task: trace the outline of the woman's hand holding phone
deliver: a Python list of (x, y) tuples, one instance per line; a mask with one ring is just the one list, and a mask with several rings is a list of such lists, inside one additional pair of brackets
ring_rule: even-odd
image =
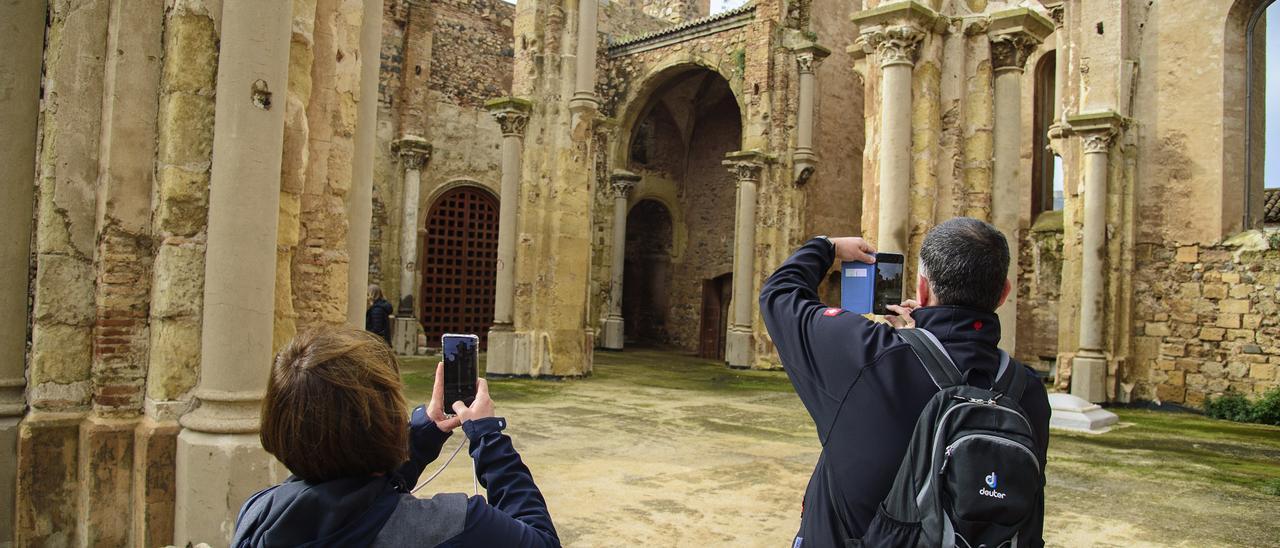
[(461, 421), (459, 417), (446, 417), (443, 407), (444, 393), (444, 379), (443, 362), (439, 362), (437, 365), (431, 399), (427, 407), (427, 415), (435, 423), (437, 428), (443, 432), (450, 432), (461, 425)]
[(494, 413), (493, 403), (489, 395), (486, 379), (478, 379), (476, 396), (473, 402), (469, 407), (461, 401), (453, 402), (452, 407), (455, 412), (455, 420), (461, 421), (459, 424), (472, 420), (493, 417)]

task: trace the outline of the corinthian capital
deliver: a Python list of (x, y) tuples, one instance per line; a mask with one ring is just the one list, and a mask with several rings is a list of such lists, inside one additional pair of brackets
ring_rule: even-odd
[(1127, 120), (1116, 113), (1111, 111), (1101, 111), (1068, 116), (1067, 121), (1071, 132), (1080, 137), (1084, 153), (1088, 154), (1097, 153), (1107, 153), (1114, 140), (1115, 136), (1127, 125)]
[(882, 67), (901, 64), (913, 65), (918, 48), (925, 35), (923, 30), (913, 25), (897, 25), (873, 28), (861, 34), (858, 40), (867, 52), (875, 52), (878, 56)]
[(1083, 149), (1086, 154), (1095, 153), (1106, 153), (1109, 149), (1115, 135), (1113, 132), (1107, 131), (1105, 132), (1097, 132), (1081, 134), (1082, 143)]
[(429, 161), (433, 150), (432, 146), (426, 140), (421, 137), (415, 136), (405, 136), (393, 142), (393, 150), (401, 159), (405, 168), (413, 170), (420, 171)]
[(614, 199), (626, 199), (634, 188), (641, 178), (639, 175), (625, 170), (616, 170), (611, 174), (610, 181), (610, 185)]
[(734, 176), (737, 184), (748, 183), (758, 183), (761, 179), (764, 167), (774, 158), (760, 151), (751, 150), (749, 151), (740, 151), (727, 154), (723, 164)]
[(523, 137), (526, 131), (532, 105), (530, 101), (512, 97), (493, 100), (488, 102), (484, 105), (499, 124), (503, 136)]
[(991, 51), (993, 68), (997, 71), (1010, 69), (1023, 70), (1026, 60), (1041, 42), (1030, 35), (1021, 33), (999, 35), (991, 37)]

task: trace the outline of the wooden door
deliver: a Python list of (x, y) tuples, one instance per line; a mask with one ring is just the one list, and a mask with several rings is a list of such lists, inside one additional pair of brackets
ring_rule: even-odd
[(498, 226), (498, 203), (485, 191), (477, 187), (463, 186), (449, 191), (438, 198), (430, 207), (421, 244), (422, 286), (420, 294), (420, 321), (426, 334), (428, 347), (438, 347), (443, 333), (472, 333), (478, 335), (483, 348), (487, 341), (487, 333), (493, 322), (497, 256)]
[(728, 321), (728, 310), (732, 284), (731, 279), (731, 274), (726, 274), (713, 279), (704, 280), (703, 284), (700, 329), (699, 350), (699, 356), (704, 358), (720, 360), (724, 359), (725, 343)]

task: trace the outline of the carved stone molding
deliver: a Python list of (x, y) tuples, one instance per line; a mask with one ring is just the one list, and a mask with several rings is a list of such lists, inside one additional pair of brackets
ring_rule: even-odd
[(1082, 144), (1084, 153), (1088, 154), (1095, 153), (1107, 153), (1116, 133), (1110, 131), (1101, 131), (1081, 134)]
[(898, 25), (894, 26), (875, 28), (862, 34), (858, 40), (864, 44), (864, 49), (875, 52), (879, 58), (882, 67), (901, 64), (913, 65), (919, 45), (925, 36), (925, 31), (913, 25)]
[(612, 195), (615, 199), (620, 198), (624, 199), (628, 197), (641, 178), (639, 175), (625, 170), (616, 170), (611, 175), (610, 180), (610, 184)]
[(433, 150), (432, 146), (421, 137), (415, 136), (406, 136), (393, 142), (393, 150), (400, 158), (405, 168), (420, 171), (430, 160)]
[(1040, 42), (1033, 37), (1026, 34), (1016, 33), (1018, 34), (1005, 34), (991, 37), (991, 53), (994, 70), (1023, 70), (1027, 59)]
[(1048, 11), (1051, 19), (1053, 20), (1055, 29), (1062, 29), (1064, 26), (1064, 22), (1065, 12), (1064, 3), (1060, 3), (1052, 6), (1048, 6)]

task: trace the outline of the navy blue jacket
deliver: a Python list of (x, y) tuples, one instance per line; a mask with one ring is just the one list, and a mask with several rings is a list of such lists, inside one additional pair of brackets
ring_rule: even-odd
[[(410, 459), (396, 473), (383, 476), (347, 478), (312, 484), (294, 477), (251, 496), (241, 510), (232, 546), (259, 547), (290, 546), (362, 546), (396, 544), (406, 536), (406, 520), (440, 521), (448, 512), (450, 501), (457, 500), (457, 521), (443, 524), (451, 536), (436, 536), (445, 540), (428, 544), (442, 547), (503, 546), (540, 548), (560, 546), (546, 503), (507, 435), (501, 434), (507, 422), (502, 417), (468, 421), (462, 427), (468, 438), (480, 485), (486, 486), (489, 502), (479, 495), (468, 498), (462, 512), (462, 495), (437, 495), (438, 505), (408, 495), (427, 465), (437, 459), (450, 434), (439, 430), (420, 405), (410, 416)], [(419, 545), (424, 539), (416, 535), (413, 540)]]
[(390, 327), (390, 320), (393, 310), (392, 305), (384, 299), (380, 298), (369, 307), (366, 312), (366, 322), (365, 329), (368, 331), (378, 335), (389, 343), (391, 338)]
[[(852, 536), (861, 537), (888, 492), (906, 451), (918, 415), (937, 390), (910, 347), (889, 325), (873, 322), (860, 315), (822, 304), (816, 290), (834, 262), (834, 251), (827, 241), (815, 239), (802, 246), (766, 281), (760, 300), (762, 315), (789, 378), (814, 421), (823, 450), (805, 494), (797, 546), (842, 547), (840, 526), (830, 501), (833, 494), (843, 500)], [(918, 309), (912, 314), (917, 326), (936, 334), (961, 370), (978, 369), (993, 378), (999, 363), (1000, 324), (994, 313), (959, 307), (937, 306)], [(1023, 365), (1029, 381), (1020, 403), (1032, 422), (1039, 458), (1044, 462), (1048, 444), (1049, 407), (1045, 389), (1034, 373)], [(1032, 529), (1037, 533), (1030, 546), (1042, 546), (1042, 508)], [(833, 493), (826, 481), (827, 471), (837, 486)]]

